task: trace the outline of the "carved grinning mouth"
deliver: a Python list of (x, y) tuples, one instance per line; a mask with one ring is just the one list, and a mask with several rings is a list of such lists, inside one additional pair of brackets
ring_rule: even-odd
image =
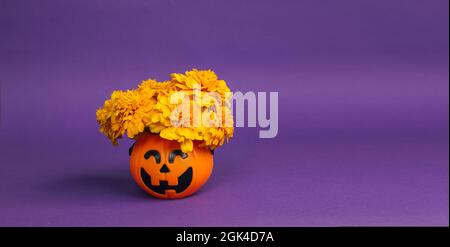
[(164, 180), (161, 180), (159, 186), (152, 185), (151, 180), (152, 179), (150, 175), (146, 172), (144, 168), (141, 168), (140, 172), (141, 178), (145, 185), (151, 190), (159, 194), (165, 194), (166, 189), (167, 190), (174, 190), (177, 192), (175, 193), (180, 193), (187, 189), (191, 183), (192, 179), (193, 171), (192, 167), (189, 167), (182, 175), (178, 177), (178, 184), (175, 186), (168, 185), (168, 182)]

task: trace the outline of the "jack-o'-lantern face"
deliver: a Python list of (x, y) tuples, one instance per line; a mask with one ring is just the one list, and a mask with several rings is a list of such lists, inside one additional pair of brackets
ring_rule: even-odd
[(208, 179), (212, 171), (213, 165), (213, 156), (209, 150), (195, 145), (192, 152), (184, 153), (180, 150), (180, 146), (178, 142), (164, 139), (155, 134), (146, 133), (140, 137), (130, 150), (130, 167), (132, 175), (139, 186), (148, 193), (158, 198), (164, 199), (175, 198), (182, 198), (190, 195), (199, 189)]

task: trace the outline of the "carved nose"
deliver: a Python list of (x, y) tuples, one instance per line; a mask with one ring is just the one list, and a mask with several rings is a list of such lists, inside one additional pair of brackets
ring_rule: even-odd
[(163, 165), (160, 170), (161, 173), (166, 173), (170, 172), (170, 171), (166, 164), (163, 164)]

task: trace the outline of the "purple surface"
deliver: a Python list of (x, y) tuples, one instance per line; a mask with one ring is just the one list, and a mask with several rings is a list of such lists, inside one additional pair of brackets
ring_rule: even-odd
[[(286, 1), (282, 4), (274, 1), (16, 1), (0, 0), (0, 71), (1, 93), (0, 144), (0, 226), (327, 226), (384, 225), (449, 225), (449, 206), (448, 103), (449, 97), (448, 0), (398, 1)], [(279, 135), (274, 139), (258, 139), (255, 128), (236, 128), (235, 138), (216, 152), (214, 173), (203, 189), (193, 196), (182, 200), (162, 201), (146, 196), (134, 183), (129, 173), (127, 150), (131, 142), (125, 139), (115, 148), (98, 131), (94, 113), (114, 89), (129, 89), (148, 77), (166, 79), (171, 72), (181, 72), (194, 67), (214, 69), (234, 91), (279, 91)]]

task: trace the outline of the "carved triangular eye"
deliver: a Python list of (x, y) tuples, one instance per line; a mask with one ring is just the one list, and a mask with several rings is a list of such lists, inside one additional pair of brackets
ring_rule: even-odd
[(158, 163), (158, 165), (161, 161), (160, 153), (158, 151), (154, 150), (150, 150), (148, 151), (144, 154), (144, 158), (147, 159), (149, 159), (152, 155), (155, 159), (156, 163)]
[(175, 159), (176, 156), (180, 156), (183, 159), (187, 158), (188, 156), (187, 154), (178, 149), (176, 150), (172, 150), (174, 151), (170, 152), (169, 157), (169, 163), (173, 163)]

